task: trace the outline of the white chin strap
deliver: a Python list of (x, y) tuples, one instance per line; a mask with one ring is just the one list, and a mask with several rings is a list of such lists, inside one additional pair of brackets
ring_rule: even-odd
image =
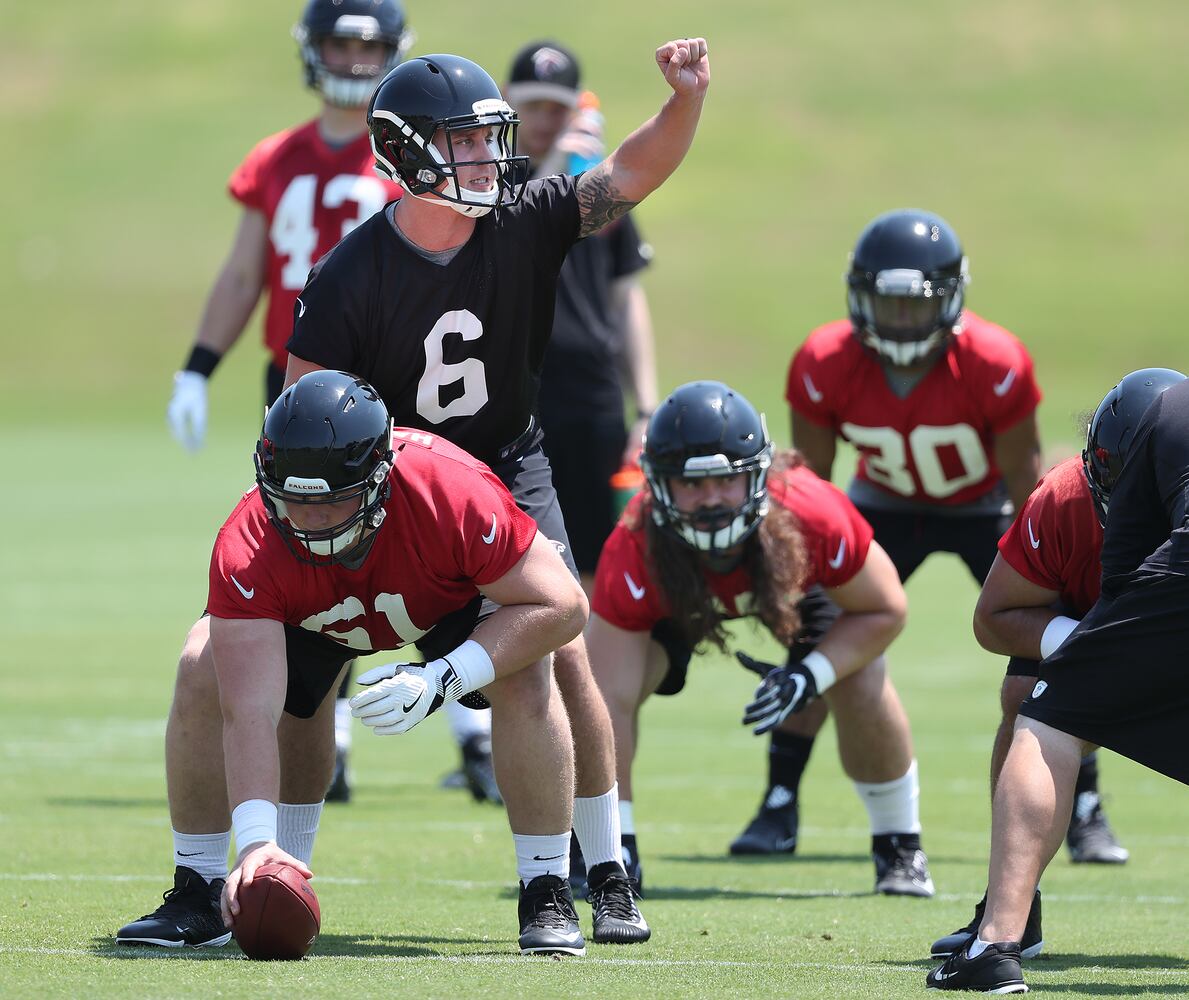
[[(499, 194), (498, 188), (490, 193), (490, 204), (477, 204), (461, 203), (425, 194), (414, 194), (398, 175), (398, 181), (407, 196), (415, 198), (426, 203), (441, 207), (447, 207), (469, 218), (477, 218), (487, 215), (495, 205)], [(451, 178), (447, 181), (446, 192), (456, 196), (457, 188), (455, 179)], [(467, 191), (468, 196), (474, 198), (487, 198), (489, 193)]]
[(881, 356), (894, 365), (907, 366), (917, 363), (936, 350), (948, 332), (944, 330), (938, 330), (922, 341), (900, 342), (883, 339), (876, 334), (865, 330), (865, 342)]
[(728, 525), (714, 531), (699, 530), (686, 523), (680, 524), (679, 531), (683, 539), (693, 547), (701, 551), (707, 551), (727, 549), (736, 544), (749, 527), (743, 514), (739, 514)]
[(325, 556), (340, 555), (354, 545), (358, 540), (363, 530), (363, 522), (359, 521), (349, 532), (335, 538), (318, 541), (302, 541), (303, 545), (314, 555)]

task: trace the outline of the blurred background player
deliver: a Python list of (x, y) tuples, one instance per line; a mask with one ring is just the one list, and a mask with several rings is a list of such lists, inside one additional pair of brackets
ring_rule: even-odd
[[(553, 326), (542, 367), (538, 411), (559, 503), (565, 516), (571, 548), (585, 590), (590, 593), (599, 554), (617, 516), (610, 480), (623, 464), (635, 464), (644, 427), (657, 402), (652, 324), (646, 295), (637, 277), (653, 256), (629, 213), (572, 247), (560, 272)], [(553, 41), (538, 41), (522, 47), (513, 60), (503, 92), (521, 120), (517, 147), (528, 156), (532, 176), (582, 172), (602, 160), (602, 120), (593, 94), (582, 92), (580, 66), (572, 51)], [(635, 419), (630, 428), (625, 425), (624, 380), (634, 401)]]
[[(414, 38), (399, 0), (310, 0), (294, 31), (307, 85), (322, 99), (317, 118), (261, 140), (232, 175), (227, 190), (243, 208), (231, 250), (209, 293), (189, 359), (177, 375), (167, 413), (173, 435), (191, 451), (203, 447), (207, 422), (207, 383), (219, 362), (241, 337), (262, 293), (267, 297), (262, 333), (269, 356), (264, 379), (266, 406), (275, 401), (283, 385), (295, 302), (312, 265), (352, 229), (402, 193), (398, 184), (377, 176), (367, 132), (366, 107), (379, 80), (402, 59)], [(476, 798), (500, 801), (490, 762), (490, 713), (471, 713), (451, 703), (446, 713), (462, 753), (461, 779)], [(348, 677), (339, 693), (336, 718), (337, 762), (327, 801), (348, 801), (351, 793), (347, 765), (351, 736), (350, 712), (346, 702)]]
[[(821, 697), (829, 703), (836, 720), (841, 761), (869, 813), (876, 874), (875, 891), (892, 895), (933, 896), (934, 888), (920, 843), (919, 787), (909, 724), (881, 655), (904, 625), (907, 603), (895, 569), (855, 507), (834, 486), (816, 476), (793, 451), (774, 455), (762, 417), (745, 398), (718, 382), (694, 382), (679, 388), (660, 404), (647, 429), (642, 462), (649, 487), (633, 500), (605, 546), (599, 563), (588, 633), (591, 662), (614, 722), (625, 848), (638, 880), (641, 870), (634, 828), (632, 774), (641, 704), (652, 694), (674, 695), (682, 691), (693, 650), (707, 641), (725, 650), (724, 621), (755, 615), (790, 652), (788, 664), (768, 671), (743, 719), (762, 736)], [(805, 589), (816, 586), (825, 592), (813, 601), (800, 601)]]
[[(1052, 652), (1099, 598), (1102, 567), (1101, 553), (1108, 503), (1139, 419), (1160, 393), (1186, 378), (1182, 373), (1167, 369), (1143, 369), (1126, 375), (1101, 402), (1088, 425), (1086, 444), (1081, 456), (1069, 458), (1045, 474), (999, 543), (999, 552), (984, 583), (974, 615), (975, 634), (984, 649), (1011, 657), (1001, 691), (1002, 718), (991, 759), (992, 800), (1012, 737), (1019, 706), (1037, 684), (1039, 661)], [(1103, 811), (1097, 781), (1096, 754), (1090, 754), (1079, 770), (1066, 838), (1073, 861), (1122, 864), (1129, 853), (1117, 842)], [(944, 958), (960, 947), (978, 928), (987, 901), (983, 896), (969, 925), (933, 943), (931, 957)], [(1039, 955), (1043, 945), (1039, 891), (1021, 943), (1022, 958)]]
[(1107, 408), (1123, 418), (1116, 455), (1091, 430), (1087, 461), (1110, 474), (1108, 498), (1099, 496), (1098, 484), (1091, 480), (1096, 499), (1109, 501), (1101, 552), (1101, 593), (1080, 623), (1040, 608), (1016, 615), (1031, 641), (1044, 651), (1037, 683), (1022, 704), (994, 797), (986, 909), (974, 931), (925, 981), (929, 988), (1005, 994), (1027, 992), (1019, 964), (1036, 886), (1059, 846), (1074, 804), (1077, 773), (1086, 750), (1103, 745), (1184, 784), (1189, 784), (1183, 734), (1189, 721), (1189, 691), (1184, 668), (1189, 580), (1189, 488), (1189, 383), (1168, 371), (1157, 377), (1150, 370), (1129, 376), (1144, 381), (1174, 379), (1141, 413), (1127, 405), (1130, 387), (1115, 386), (1095, 414), (1096, 422)]
[[(710, 79), (706, 39), (685, 37), (661, 45), (653, 56), (669, 91), (659, 111), (633, 131), (607, 158), (579, 176), (527, 177), (527, 157), (517, 153), (518, 120), (489, 73), (470, 60), (447, 53), (408, 60), (391, 71), (375, 92), (367, 114), (378, 168), (402, 184), (406, 195), (347, 236), (316, 265), (302, 294), (289, 347), (287, 382), (323, 367), (359, 372), (375, 386), (398, 421), (443, 436), (489, 464), (578, 576), (535, 414), (542, 359), (552, 330), (559, 270), (572, 245), (625, 215), (676, 171), (693, 141)], [(622, 866), (612, 727), (580, 637), (556, 651), (554, 668), (574, 733), (576, 768), (574, 829), (589, 865), (589, 891), (596, 927), (613, 915), (622, 921), (622, 942), (646, 940), (649, 934)], [(568, 876), (569, 853), (556, 867)], [(497, 758), (501, 732), (491, 733)]]
[[(905, 582), (931, 552), (957, 553), (981, 586), (995, 557), (999, 539), (1039, 478), (1039, 443), (1034, 412), (1041, 397), (1027, 350), (1011, 333), (963, 308), (969, 273), (967, 260), (956, 234), (945, 220), (927, 211), (907, 209), (888, 212), (871, 221), (856, 241), (847, 276), (848, 317), (814, 329), (794, 355), (786, 382), (794, 445), (818, 476), (831, 478), (838, 437), (850, 442), (859, 452), (859, 463), (848, 493)], [(798, 733), (776, 733), (770, 747), (769, 776), (779, 775), (780, 796), (773, 797), (773, 777), (758, 815), (732, 847), (732, 852), (765, 853), (795, 848), (797, 787), (826, 709), (807, 712)]]

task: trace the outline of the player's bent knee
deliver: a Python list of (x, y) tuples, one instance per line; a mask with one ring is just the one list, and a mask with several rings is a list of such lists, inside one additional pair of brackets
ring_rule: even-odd
[(835, 709), (852, 708), (878, 704), (882, 698), (885, 686), (888, 682), (886, 662), (882, 655), (853, 673), (837, 681), (826, 693), (825, 698), (829, 705)]
[(533, 717), (540, 718), (548, 714), (554, 686), (550, 662), (547, 657), (512, 674), (497, 679), (482, 690), (491, 704), (494, 715), (503, 717), (514, 716), (521, 718)]

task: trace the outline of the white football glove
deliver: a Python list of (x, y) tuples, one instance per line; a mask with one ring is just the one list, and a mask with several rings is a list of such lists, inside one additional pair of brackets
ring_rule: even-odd
[(357, 678), (357, 682), (368, 689), (355, 694), (350, 700), (351, 712), (378, 735), (392, 735), (406, 733), (444, 703), (438, 691), (438, 677), (420, 664), (392, 663), (370, 669)]
[(167, 408), (167, 416), (171, 431), (176, 440), (190, 451), (197, 451), (203, 446), (207, 419), (207, 377), (192, 371), (179, 371), (174, 376), (174, 390)]

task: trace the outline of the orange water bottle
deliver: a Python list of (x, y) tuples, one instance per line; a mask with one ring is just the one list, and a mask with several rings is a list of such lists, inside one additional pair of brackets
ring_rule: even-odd
[(634, 462), (626, 462), (609, 478), (613, 496), (613, 510), (617, 519), (626, 508), (632, 497), (636, 495), (645, 484), (645, 477), (639, 465)]

